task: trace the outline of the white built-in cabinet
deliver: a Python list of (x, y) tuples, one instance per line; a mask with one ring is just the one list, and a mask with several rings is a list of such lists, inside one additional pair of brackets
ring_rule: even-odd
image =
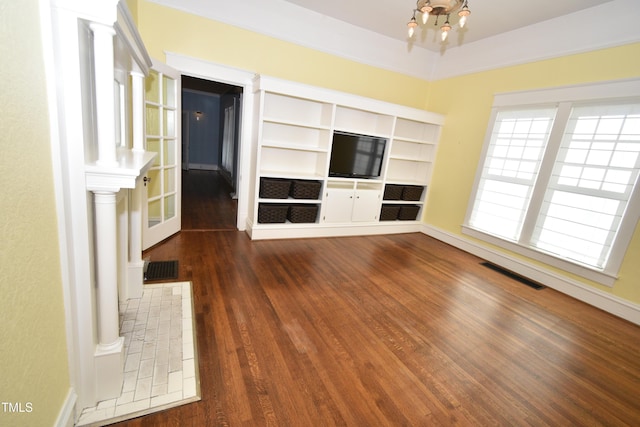
[(381, 195), (382, 195), (382, 183), (370, 183), (354, 180), (339, 180), (341, 181), (328, 180), (326, 186), (324, 196), (321, 222), (332, 223), (371, 222), (377, 221), (379, 217)]
[[(426, 202), (443, 116), (426, 111), (334, 91), (266, 77), (258, 76), (255, 82), (255, 113), (253, 197), (250, 202), (250, 212), (247, 229), (252, 239), (395, 233), (418, 231), (421, 217)], [(333, 131), (340, 131), (386, 138), (387, 142), (380, 177), (374, 179), (329, 177), (329, 170)], [(261, 190), (264, 180), (288, 180), (306, 183), (319, 183), (320, 189), (315, 199), (280, 196), (276, 198), (264, 197)], [(291, 211), (318, 212), (300, 223), (289, 218), (272, 221), (262, 214), (267, 210), (277, 211), (282, 216), (287, 209)], [(408, 201), (402, 198), (402, 188), (411, 187), (414, 194)], [(399, 210), (410, 212), (401, 219), (395, 219)]]

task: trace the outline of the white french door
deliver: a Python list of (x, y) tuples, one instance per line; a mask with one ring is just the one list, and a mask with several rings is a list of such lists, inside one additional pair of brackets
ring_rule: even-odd
[(145, 150), (155, 152), (156, 156), (152, 166), (143, 178), (145, 187), (142, 215), (143, 225), (142, 235), (143, 249), (149, 248), (181, 230), (181, 156), (180, 128), (181, 110), (181, 86), (180, 73), (164, 64), (154, 61), (153, 66), (145, 80)]

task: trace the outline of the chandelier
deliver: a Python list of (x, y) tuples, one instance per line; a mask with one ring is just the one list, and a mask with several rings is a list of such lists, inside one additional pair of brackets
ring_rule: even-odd
[(467, 0), (417, 0), (416, 7), (413, 11), (412, 17), (408, 23), (408, 34), (410, 38), (414, 35), (415, 29), (418, 25), (416, 18), (416, 14), (420, 14), (421, 18), (422, 24), (426, 24), (430, 15), (436, 15), (435, 25), (437, 26), (441, 16), (446, 17), (444, 24), (440, 28), (442, 32), (441, 37), (442, 41), (445, 41), (451, 28), (450, 20), (450, 15), (455, 14), (459, 17), (458, 25), (463, 28), (468, 17), (471, 13), (468, 7)]

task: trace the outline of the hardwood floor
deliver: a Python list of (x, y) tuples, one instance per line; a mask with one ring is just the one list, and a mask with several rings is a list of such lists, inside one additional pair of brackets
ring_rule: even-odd
[(481, 265), (481, 260), (421, 234), (264, 241), (250, 241), (244, 232), (230, 231), (182, 232), (144, 254), (153, 260), (178, 259), (180, 263), (179, 279), (193, 282), (202, 401), (118, 424), (122, 426), (481, 426), (490, 425), (577, 426), (640, 426), (640, 331), (639, 327), (549, 289), (536, 290)]
[(237, 200), (232, 199), (230, 195), (232, 189), (217, 171), (196, 170), (182, 171), (182, 230), (196, 231), (200, 230), (236, 230)]

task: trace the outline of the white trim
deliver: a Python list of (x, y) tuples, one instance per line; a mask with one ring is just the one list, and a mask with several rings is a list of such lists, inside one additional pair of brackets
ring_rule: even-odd
[(335, 237), (392, 234), (396, 234), (420, 232), (422, 224), (418, 221), (408, 221), (382, 222), (363, 224), (352, 223), (336, 224), (308, 224), (303, 223), (299, 224), (286, 223), (272, 224), (258, 224), (248, 221), (247, 228), (247, 232), (252, 240), (271, 239), (307, 238), (316, 237)]
[[(613, 0), (581, 11), (558, 17), (447, 50), (445, 54), (439, 59), (433, 72), (428, 74), (428, 78), (433, 81), (468, 74), (481, 72), (572, 55), (585, 53), (640, 42), (640, 34), (637, 23), (640, 19), (640, 9), (636, 0)], [(620, 11), (615, 16), (615, 31), (606, 31), (603, 17), (612, 15), (612, 11)]]
[[(548, 179), (564, 134), (564, 128), (569, 118), (572, 105), (576, 103), (591, 101), (605, 102), (609, 100), (613, 102), (640, 97), (640, 78), (633, 78), (592, 83), (496, 94), (483, 144), (482, 150), (469, 199), (462, 228), (462, 233), (572, 273), (606, 286), (612, 287), (616, 279), (640, 212), (640, 190), (636, 187), (631, 195), (608, 260), (603, 270), (598, 269), (564, 259), (529, 246), (531, 233), (527, 234), (527, 220), (531, 223), (537, 218), (542, 196), (548, 187)], [(544, 159), (537, 177), (533, 195), (529, 207), (525, 224), (518, 243), (507, 240), (473, 228), (469, 223), (476, 200), (478, 190), (498, 113), (500, 110), (513, 108), (524, 109), (547, 106), (551, 104), (558, 105), (554, 123), (544, 155)]]
[(192, 76), (243, 87), (241, 120), (239, 141), (238, 166), (238, 183), (236, 192), (238, 196), (237, 219), (236, 224), (239, 231), (245, 230), (248, 216), (248, 208), (250, 197), (250, 184), (252, 180), (252, 172), (251, 168), (253, 147), (252, 141), (253, 127), (253, 114), (254, 94), (253, 83), (254, 73), (170, 52), (165, 52), (167, 64), (185, 74)]
[(64, 401), (60, 411), (56, 420), (53, 427), (73, 427), (75, 424), (75, 420), (74, 420), (76, 408), (77, 396), (74, 389), (70, 388)]
[[(273, 0), (245, 0), (241, 2), (204, 2), (200, 0), (150, 0), (154, 3), (241, 28), (303, 47), (316, 50), (360, 63), (422, 79), (427, 79), (439, 60), (440, 52), (433, 52), (416, 45), (373, 32), (285, 1)], [(399, 29), (402, 35), (406, 33), (404, 23)]]
[(592, 268), (568, 261), (559, 257), (547, 254), (538, 250), (485, 233), (468, 226), (462, 225), (462, 232), (467, 235), (528, 257), (535, 260), (542, 262), (580, 276), (608, 287), (613, 287), (617, 277), (604, 271), (599, 271)]
[[(640, 10), (637, 6), (637, 0), (614, 0), (586, 9), (470, 43), (454, 46), (438, 46), (438, 50), (431, 51), (407, 41), (388, 37), (298, 6), (289, 2), (277, 0), (247, 0), (240, 2), (204, 2), (200, 0), (149, 0), (154, 3), (231, 25), (301, 46), (379, 68), (430, 81), (448, 78), (495, 69), (635, 43), (640, 41), (637, 23), (640, 19)], [(611, 11), (621, 11), (615, 15), (615, 30), (606, 32), (602, 16), (611, 16)], [(405, 32), (404, 22), (399, 30), (404, 36)]]
[(77, 406), (95, 405), (95, 376), (93, 354), (95, 343), (94, 331), (95, 327), (92, 305), (93, 298), (92, 261), (92, 237), (90, 231), (87, 194), (84, 181), (84, 146), (78, 141), (83, 141), (82, 123), (78, 121), (78, 117), (83, 117), (80, 82), (80, 73), (77, 55), (79, 50), (78, 17), (71, 11), (58, 8), (55, 1), (41, 0), (41, 21), (48, 102), (54, 187), (58, 224), (62, 286), (64, 296), (67, 344), (70, 384), (77, 396)]
[(623, 79), (545, 88), (536, 90), (505, 92), (495, 94), (494, 99), (493, 107), (524, 107), (530, 105), (597, 100), (617, 99), (640, 96), (640, 78), (631, 78), (627, 79)]
[(486, 260), (533, 280), (572, 297), (636, 324), (640, 326), (640, 305), (631, 302), (579, 282), (542, 267), (489, 248), (483, 245), (465, 238), (430, 225), (423, 224), (421, 232), (425, 234)]

